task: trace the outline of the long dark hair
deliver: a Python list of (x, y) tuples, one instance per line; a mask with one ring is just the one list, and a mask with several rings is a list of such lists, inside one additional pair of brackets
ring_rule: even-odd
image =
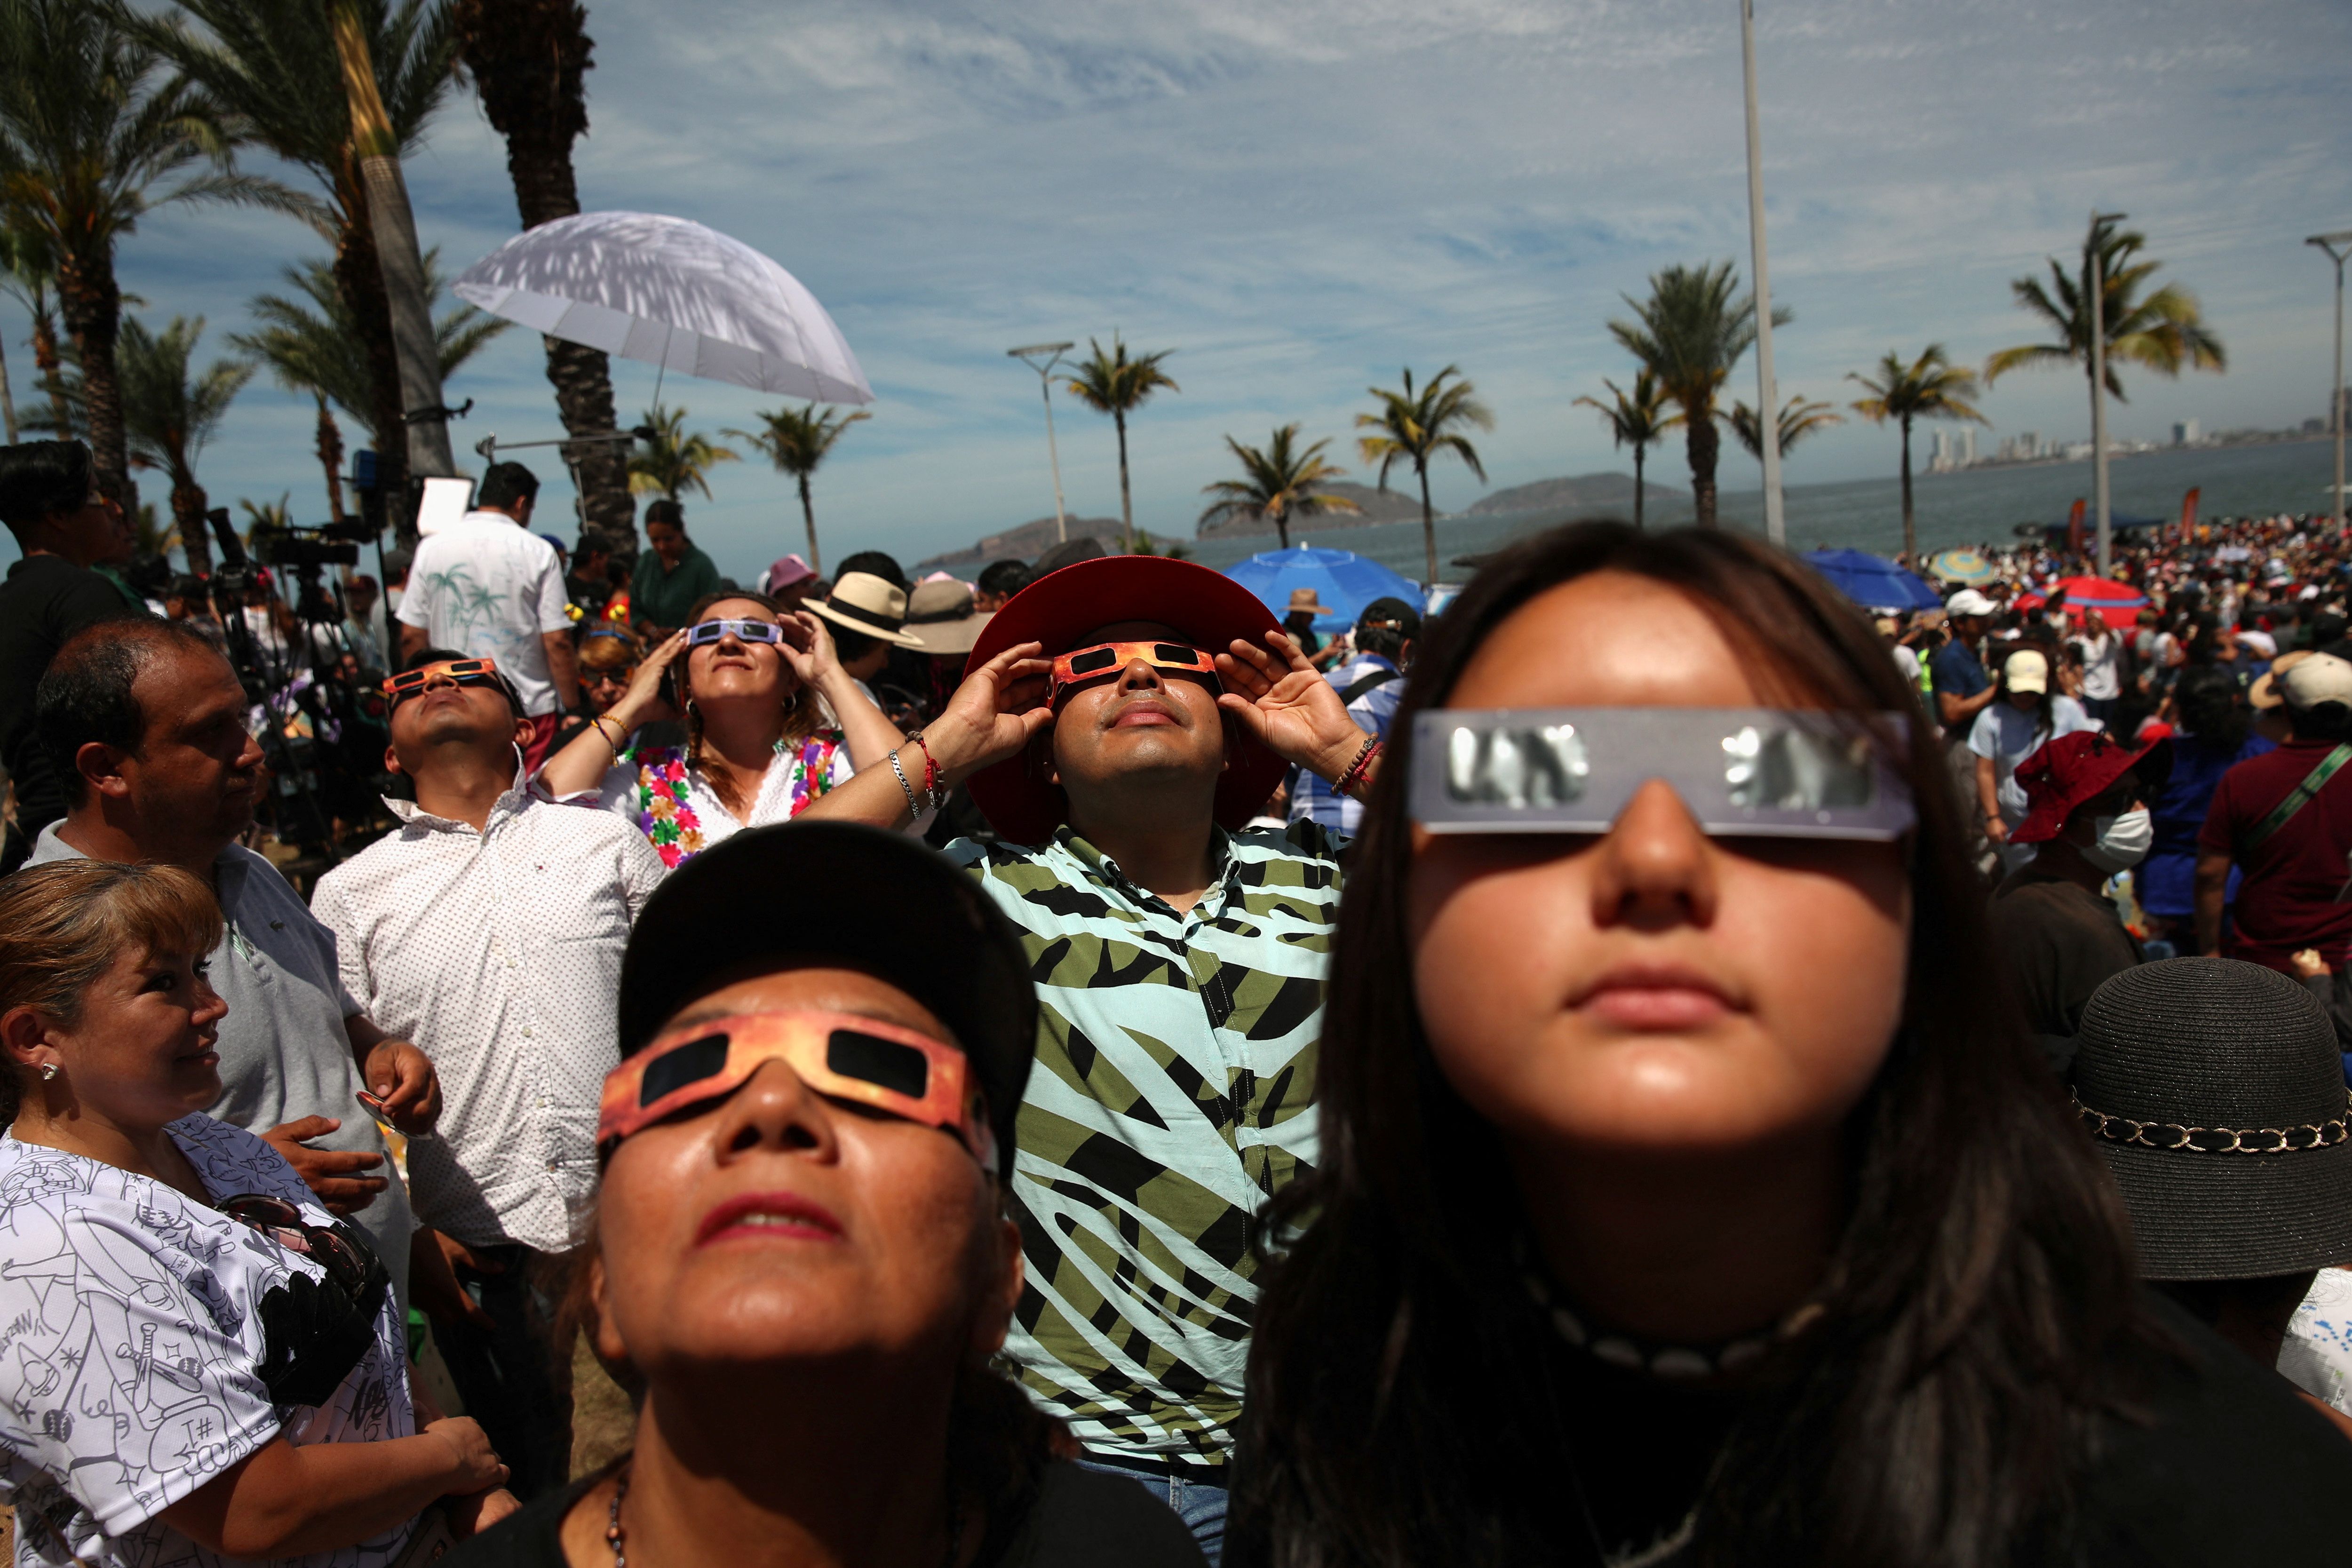
[[(1720, 625), (1750, 667), (1826, 706), (1860, 714), (1907, 711), (1913, 698), (1862, 616), (1790, 556), (1726, 532), (1654, 533), (1598, 521), (1562, 528), (1517, 545), (1486, 567), (1434, 628), (1411, 675), (1344, 897), (1320, 1066), (1322, 1163), (1276, 1199), (1265, 1234), (1297, 1238), (1273, 1264), (1255, 1321), (1228, 1561), (1244, 1568), (1367, 1568), (1572, 1561), (1586, 1553), (1552, 1511), (1566, 1463), (1546, 1381), (1536, 1370), (1549, 1342), (1511, 1261), (1520, 1212), (1496, 1134), (1454, 1090), (1434, 1063), (1419, 1018), (1407, 917), (1412, 847), (1404, 792), (1416, 712), (1441, 705), (1481, 642), (1537, 594), (1597, 570), (1630, 572), (1685, 592)], [(1920, 816), (1913, 853), (1914, 914), (1903, 1022), (1876, 1079), (1850, 1118), (1852, 1207), (1820, 1299), (1825, 1315), (1753, 1389), (1703, 1500), (1699, 1541), (1709, 1562), (1960, 1566), (2029, 1562), (2063, 1536), (2094, 1416), (2149, 1336), (2137, 1311), (2126, 1215), (1997, 982), (1995, 962), (1934, 726), (1918, 723), (1900, 743)]]
[(2209, 667), (2194, 667), (2181, 673), (2173, 693), (2185, 734), (2175, 741), (2191, 740), (2202, 749), (2231, 757), (2243, 746), (2252, 716), (2239, 700), (2239, 685), (2230, 674)]

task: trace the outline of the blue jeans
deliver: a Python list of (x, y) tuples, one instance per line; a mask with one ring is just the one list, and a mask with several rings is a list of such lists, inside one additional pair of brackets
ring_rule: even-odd
[(1220, 1562), (1227, 1506), (1227, 1489), (1221, 1471), (1214, 1471), (1221, 1479), (1213, 1481), (1195, 1479), (1202, 1468), (1171, 1466), (1166, 1473), (1153, 1474), (1136, 1468), (1080, 1458), (1077, 1462), (1086, 1468), (1134, 1480), (1175, 1512), (1190, 1531), (1211, 1567), (1216, 1568)]

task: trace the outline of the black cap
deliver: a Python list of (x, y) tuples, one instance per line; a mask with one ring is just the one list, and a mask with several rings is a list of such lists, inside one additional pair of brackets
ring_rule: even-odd
[(986, 1092), (1002, 1171), (1010, 1173), (1015, 1121), (1034, 1052), (1037, 1004), (1027, 962), (1014, 929), (971, 877), (913, 837), (861, 825), (811, 821), (743, 830), (688, 860), (659, 886), (636, 922), (626, 946), (619, 986), (618, 1035), (624, 1058), (649, 1044), (665, 1023), (727, 973), (761, 961), (826, 960), (871, 973), (915, 998), (951, 1030)]
[(2130, 1209), (2144, 1278), (2155, 1279), (2226, 1279), (2264, 1278), (2352, 1261), (2352, 1140), (2343, 1062), (2326, 1009), (2303, 984), (2268, 967), (2228, 959), (2194, 956), (2125, 969), (2101, 985), (2084, 1008), (2074, 1070), (2076, 1100)]
[(1407, 640), (1417, 640), (1421, 635), (1422, 624), (1420, 613), (1411, 603), (1395, 596), (1381, 596), (1368, 603), (1360, 613), (1357, 623), (1358, 629), (1376, 626), (1391, 627)]

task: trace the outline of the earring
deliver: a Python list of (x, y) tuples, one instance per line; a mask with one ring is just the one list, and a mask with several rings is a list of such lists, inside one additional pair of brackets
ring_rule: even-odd
[(45, 1081), (53, 1081), (57, 1077), (59, 1070), (58, 1064), (51, 1062), (42, 1064), (39, 1069), (39, 1076)]

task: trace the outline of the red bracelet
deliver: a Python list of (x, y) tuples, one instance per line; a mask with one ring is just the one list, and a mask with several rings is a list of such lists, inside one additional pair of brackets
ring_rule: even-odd
[(1332, 786), (1335, 795), (1349, 798), (1360, 784), (1370, 764), (1383, 750), (1383, 742), (1375, 737), (1369, 740), (1347, 770)]
[(939, 770), (936, 762), (929, 749), (927, 740), (921, 731), (918, 731), (908, 738), (923, 751), (925, 761), (925, 793), (934, 811), (944, 804), (945, 793), (938, 788)]

